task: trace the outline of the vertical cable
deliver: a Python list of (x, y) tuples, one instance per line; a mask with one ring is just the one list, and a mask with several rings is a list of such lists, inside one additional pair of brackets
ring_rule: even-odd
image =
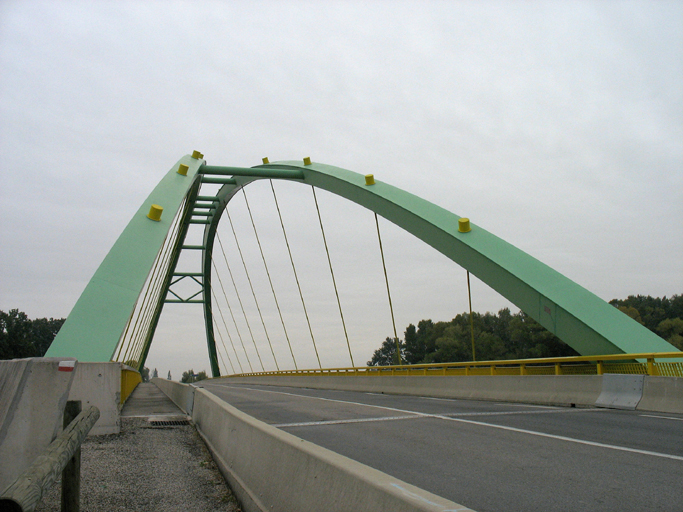
[[(211, 292), (215, 303), (218, 309), (229, 339), (237, 360), (241, 372), (243, 373), (243, 369), (236, 350), (235, 347), (234, 342), (227, 326), (224, 316), (213, 287), (211, 287)], [(215, 318), (212, 307), (208, 307), (210, 308), (212, 317)], [(227, 348), (224, 344), (225, 351), (226, 349), (226, 354), (228, 353)], [(218, 322), (216, 320), (216, 326), (218, 326)], [(223, 342), (222, 335), (220, 340)], [(229, 360), (230, 358), (228, 354)], [(215, 270), (215, 264), (214, 267)]]
[(470, 320), (471, 333), (472, 349), (472, 360), (476, 362), (475, 348), (474, 331), (473, 326), (473, 322), (472, 303), (471, 298), (470, 277), (470, 273), (468, 270), (467, 273), (468, 297), (469, 298)]
[(389, 285), (387, 272), (380, 233), (377, 213), (374, 214), (376, 223), (378, 239), (381, 256), (385, 279), (387, 291), (390, 310), (394, 334), (394, 338), (396, 345), (397, 357), (398, 365), (401, 365), (401, 359), (399, 339), (397, 335), (396, 325), (394, 315), (392, 302)]
[(327, 244), (319, 207), (314, 187), (312, 186), (313, 195), (320, 225), (324, 244), (335, 291), (336, 296), (341, 319), (351, 361), (352, 367), (355, 367), (351, 350), (347, 331), (342, 311), (340, 300), (331, 262), (328, 246)]
[(288, 252), (295, 278), (307, 323), (317, 359), (319, 364), (319, 368), (322, 368), (310, 321), (306, 306), (304, 300), (300, 284), (294, 263), (284, 224), (275, 192), (274, 188), (273, 181), (269, 179), (274, 199), (282, 229)]
[[(256, 304), (260, 315), (260, 309), (256, 300), (251, 283), (246, 265), (234, 228), (230, 214), (226, 208), (225, 213), (227, 214), (233, 235), (246, 273), (248, 281), (253, 293)], [(253, 333), (247, 320), (247, 325), (251, 335), (257, 355), (263, 371), (265, 371), (262, 360), (253, 336)], [(243, 312), (246, 320), (247, 318), (245, 310), (242, 305)], [(240, 300), (240, 304), (242, 304), (241, 299)], [(277, 361), (276, 364), (277, 367)]]
[[(259, 238), (244, 187), (242, 190), (249, 215), (264, 266), (268, 279), (282, 326), (290, 351), (294, 363), (295, 369), (298, 369), (289, 337), (287, 332), (279, 303), (277, 299), (272, 281), (266, 261)], [(271, 346), (271, 352), (272, 350), (272, 344)], [(264, 328), (265, 330), (265, 323)]]
[[(231, 279), (247, 325), (249, 331), (253, 342), (255, 343), (241, 299), (230, 267), (228, 263), (226, 255), (220, 237), (216, 231), (216, 235), (228, 269)], [(251, 371), (253, 374), (253, 369), (241, 335), (240, 336), (240, 340)], [(239, 330), (231, 308), (230, 307), (230, 312), (238, 333), (239, 335)], [(219, 282), (221, 282), (222, 287), (222, 283), (219, 276)], [(258, 355), (258, 348), (257, 353)]]

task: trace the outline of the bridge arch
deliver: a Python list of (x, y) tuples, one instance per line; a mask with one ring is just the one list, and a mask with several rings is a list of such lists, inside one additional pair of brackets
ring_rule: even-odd
[[(412, 234), (470, 272), (506, 298), (582, 355), (675, 351), (674, 347), (581, 286), (524, 252), (473, 223), (469, 232), (459, 232), (457, 215), (410, 193), (380, 181), (366, 185), (365, 176), (345, 169), (309, 161), (288, 161), (268, 163), (250, 168), (208, 166), (200, 154), (184, 157), (171, 169), (133, 218), (88, 285), (49, 350), (46, 356), (73, 356), (85, 361), (110, 361), (123, 335), (129, 328), (138, 298), (172, 228), (174, 218), (178, 227), (173, 237), (175, 241), (165, 272), (163, 284), (136, 362), (139, 368), (144, 364), (159, 316), (170, 287), (187, 228), (193, 223), (204, 223), (201, 278), (208, 349), (213, 376), (220, 375), (215, 348), (211, 302), (211, 266), (214, 239), (222, 214), (229, 202), (240, 189), (258, 179), (280, 179), (299, 182), (325, 190), (365, 207)], [(170, 215), (158, 223), (145, 217), (152, 202), (170, 209)], [(200, 183), (222, 184), (215, 197), (198, 196)], [(104, 323), (95, 320), (97, 314), (106, 316)], [(197, 213), (198, 204), (210, 213)]]

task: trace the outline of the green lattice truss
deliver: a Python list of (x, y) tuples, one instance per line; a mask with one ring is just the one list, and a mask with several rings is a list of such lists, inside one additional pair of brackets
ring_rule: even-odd
[[(224, 209), (240, 188), (258, 179), (280, 179), (294, 181), (324, 189), (369, 209), (414, 235), (472, 273), (583, 355), (676, 351), (674, 347), (590, 292), (534, 258), (474, 224), (466, 234), (458, 231), (458, 216), (412, 194), (382, 182), (367, 186), (364, 175), (324, 164), (286, 161), (245, 168), (207, 166), (201, 154), (184, 156), (160, 182), (135, 215), (108, 254), (85, 289), (46, 355), (75, 357), (82, 361), (126, 361), (139, 368), (144, 364), (164, 302), (203, 302), (208, 348), (213, 376), (220, 376), (215, 345), (211, 304), (211, 261), (215, 234)], [(202, 250), (202, 270), (194, 273), (174, 273), (179, 254), (184, 250)], [(201, 293), (184, 299), (173, 292), (173, 285), (184, 278), (193, 279), (201, 286)], [(190, 224), (205, 224), (203, 246), (182, 245)], [(223, 185), (214, 197), (197, 196), (201, 183), (217, 183)], [(164, 212), (159, 222), (147, 217), (152, 204), (164, 206)], [(126, 337), (135, 348), (126, 353), (121, 348)], [(178, 172), (180, 165), (187, 166), (186, 176)]]

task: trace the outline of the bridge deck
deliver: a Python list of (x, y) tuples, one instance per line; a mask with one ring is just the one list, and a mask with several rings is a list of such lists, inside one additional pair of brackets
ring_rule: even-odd
[(477, 511), (644, 510), (680, 510), (681, 499), (680, 476), (683, 471), (683, 415), (592, 409), (563, 408), (462, 400), (452, 400), (267, 386), (230, 384), (229, 380), (207, 382), (204, 387), (237, 408), (263, 421)]

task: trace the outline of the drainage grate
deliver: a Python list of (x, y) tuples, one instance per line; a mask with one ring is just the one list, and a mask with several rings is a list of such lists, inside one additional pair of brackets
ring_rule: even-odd
[(159, 427), (168, 426), (177, 426), (188, 425), (190, 424), (188, 420), (174, 420), (172, 421), (150, 421), (151, 426)]

